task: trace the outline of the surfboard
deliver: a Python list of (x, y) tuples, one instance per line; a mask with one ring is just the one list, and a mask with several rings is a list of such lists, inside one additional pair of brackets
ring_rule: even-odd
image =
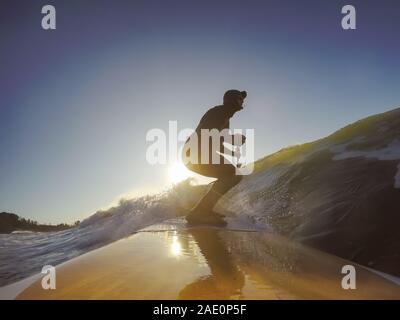
[[(355, 263), (330, 255), (289, 240), (267, 231), (261, 231), (248, 227), (235, 228), (233, 222), (226, 228), (203, 227), (187, 228), (183, 219), (175, 219), (143, 229), (131, 236), (75, 258), (56, 267), (56, 289), (43, 290), (40, 277), (18, 292), (16, 299), (400, 299), (400, 286)], [(356, 274), (356, 289), (343, 289), (343, 269), (346, 265), (354, 266)]]

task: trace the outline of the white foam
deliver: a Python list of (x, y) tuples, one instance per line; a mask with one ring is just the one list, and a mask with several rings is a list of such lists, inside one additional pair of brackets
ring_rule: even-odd
[(387, 147), (380, 149), (362, 151), (364, 150), (347, 151), (343, 151), (336, 154), (333, 158), (333, 160), (341, 160), (358, 157), (371, 158), (382, 160), (395, 160), (400, 159), (400, 140), (394, 139)]
[(262, 171), (250, 176), (245, 176), (239, 184), (230, 190), (222, 200), (217, 204), (217, 210), (218, 210), (227, 215), (232, 213), (239, 217), (249, 220), (252, 220), (255, 225), (259, 225), (263, 224), (263, 227), (268, 227), (265, 223), (264, 217), (265, 205), (266, 205), (265, 200), (261, 199), (250, 200), (250, 195), (261, 193), (269, 187), (273, 186), (276, 181), (288, 170), (288, 166), (276, 166), (270, 169)]
[(10, 283), (4, 279), (18, 280), (39, 272), (44, 265), (56, 265), (89, 251), (128, 236), (137, 231), (153, 224), (159, 223), (176, 215), (176, 208), (184, 205), (186, 201), (192, 201), (197, 198), (193, 188), (187, 182), (159, 194), (121, 201), (117, 206), (98, 212), (81, 222), (79, 227), (58, 232), (44, 233), (21, 233), (0, 235), (0, 274), (4, 275), (0, 286)]

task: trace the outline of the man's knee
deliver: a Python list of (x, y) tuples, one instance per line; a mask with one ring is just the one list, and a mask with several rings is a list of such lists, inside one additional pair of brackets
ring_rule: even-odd
[(213, 187), (215, 191), (216, 191), (221, 194), (225, 193), (240, 182), (242, 180), (242, 176), (236, 175), (232, 174), (234, 175), (226, 175), (223, 177), (221, 177), (215, 182)]

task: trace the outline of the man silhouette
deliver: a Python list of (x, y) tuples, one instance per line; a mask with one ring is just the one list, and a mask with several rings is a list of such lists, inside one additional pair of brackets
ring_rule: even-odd
[[(232, 154), (232, 150), (224, 147), (223, 142), (228, 140), (232, 147), (242, 145), (245, 141), (245, 136), (240, 135), (239, 139), (233, 137), (229, 132), (229, 120), (235, 113), (243, 109), (243, 102), (247, 95), (246, 91), (232, 90), (228, 90), (224, 95), (223, 100), (223, 104), (212, 108), (205, 113), (201, 119), (194, 133), (189, 137), (184, 146), (183, 151), (183, 157), (190, 160), (184, 162), (188, 169), (204, 176), (217, 178), (210, 190), (190, 211), (186, 218), (189, 225), (206, 224), (222, 226), (226, 225), (223, 216), (213, 211), (213, 208), (220, 198), (230, 189), (241, 181), (242, 176), (236, 174), (236, 167), (231, 163), (226, 163), (226, 159), (221, 154)], [(214, 130), (214, 134), (223, 132), (228, 139), (224, 139), (221, 134), (218, 141), (218, 148), (214, 149), (210, 141), (211, 137), (207, 137), (208, 141), (208, 148), (202, 151), (202, 139), (205, 139), (202, 134), (202, 130)], [(190, 139), (196, 139), (197, 147), (193, 149), (193, 141)], [(217, 158), (219, 161), (212, 161)]]

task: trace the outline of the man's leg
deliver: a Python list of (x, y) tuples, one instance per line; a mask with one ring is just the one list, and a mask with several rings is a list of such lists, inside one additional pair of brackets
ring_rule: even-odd
[(242, 176), (235, 174), (235, 166), (228, 164), (222, 165), (212, 165), (208, 169), (209, 174), (215, 173), (214, 177), (219, 179), (213, 183), (213, 185), (206, 195), (205, 195), (191, 211), (191, 214), (207, 214), (211, 213), (213, 208), (221, 197), (233, 187), (241, 181)]

